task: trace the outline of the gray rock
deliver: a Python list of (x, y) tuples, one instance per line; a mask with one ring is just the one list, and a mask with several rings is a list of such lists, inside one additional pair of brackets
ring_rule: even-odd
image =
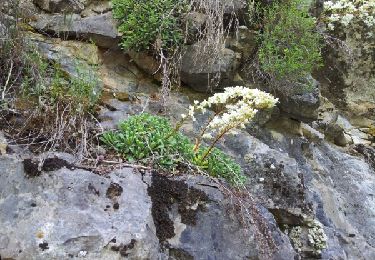
[[(373, 43), (375, 42), (375, 34), (371, 33), (371, 28), (363, 25), (363, 19), (359, 17), (355, 17), (349, 26), (335, 26), (334, 30), (329, 32), (334, 37), (343, 40), (343, 44), (327, 44), (323, 57), (325, 66), (321, 68), (316, 75), (322, 86), (322, 94), (335, 104), (339, 109), (344, 111), (354, 117), (374, 119), (375, 113), (375, 74), (373, 73), (375, 69), (375, 47)], [(316, 0), (316, 13), (322, 12), (323, 8), (324, 0)]]
[[(224, 5), (224, 12), (227, 14), (233, 13), (237, 13), (237, 14), (242, 11), (246, 10), (247, 5), (247, 1), (245, 0), (223, 0), (219, 1)], [(208, 0), (210, 1), (214, 4), (217, 2), (214, 0)]]
[(96, 45), (108, 48), (117, 48), (119, 39), (115, 21), (114, 20), (111, 12), (83, 18), (76, 14), (65, 15), (57, 14), (56, 15), (42, 14), (36, 16), (36, 21), (30, 22), (30, 25), (40, 32), (48, 33), (64, 39), (69, 38), (81, 38), (94, 41)]
[(318, 119), (318, 109), (320, 105), (320, 94), (318, 82), (314, 81), (315, 82), (312, 90), (296, 94), (292, 93), (278, 93), (277, 96), (279, 97), (280, 101), (279, 105), (280, 109), (292, 118), (308, 123)]
[(162, 76), (161, 77), (160, 69), (160, 65), (156, 59), (152, 56), (148, 54), (143, 52), (129, 51), (128, 52), (128, 53), (134, 63), (142, 70), (147, 74), (154, 77), (155, 78), (160, 81)]
[(187, 33), (188, 31), (187, 40), (187, 44), (192, 44), (196, 43), (199, 38), (200, 34), (202, 31), (207, 21), (208, 17), (208, 15), (200, 12), (189, 12), (184, 16), (183, 20), (187, 27)]
[(35, 4), (40, 8), (50, 13), (78, 13), (82, 11), (85, 7), (86, 3), (87, 4), (88, 0), (33, 0), (34, 4)]
[[(170, 259), (244, 259), (261, 257), (259, 259), (293, 259), (295, 253), (285, 235), (280, 232), (272, 216), (267, 211), (248, 201), (233, 197), (224, 196), (219, 186), (203, 177), (182, 177), (170, 179), (154, 175), (149, 191), (155, 207), (154, 218), (159, 239), (168, 241)], [(233, 201), (243, 204), (237, 212), (233, 206)], [(161, 225), (165, 226), (163, 230), (159, 230)], [(263, 226), (267, 231), (260, 231)], [(245, 223), (241, 224), (240, 219)]]
[[(317, 213), (329, 229), (335, 229), (334, 236), (338, 238), (341, 246), (346, 253), (348, 259), (373, 259), (375, 256), (375, 221), (375, 202), (371, 194), (375, 194), (375, 175), (369, 164), (362, 159), (351, 156), (335, 149), (327, 144), (323, 144), (312, 148), (312, 157), (310, 162), (314, 167), (316, 171), (314, 178), (308, 185), (311, 193), (321, 198), (314, 203), (317, 208)], [(329, 254), (331, 249), (328, 249), (325, 253)], [(332, 259), (341, 259), (336, 256)]]
[(230, 86), (234, 79), (239, 63), (239, 54), (229, 49), (225, 48), (219, 53), (214, 55), (208, 55), (207, 50), (203, 51), (202, 47), (197, 44), (193, 45), (187, 46), (182, 59), (181, 74), (181, 80), (190, 87), (195, 90), (201, 92), (206, 92), (217, 85), (220, 87)]
[(51, 39), (38, 34), (30, 33), (25, 34), (30, 44), (34, 44), (37, 48), (40, 54), (46, 59), (55, 64), (58, 64), (60, 69), (72, 78), (75, 79), (81, 80), (89, 84), (91, 84), (95, 87), (96, 93), (100, 93), (103, 87), (103, 83), (98, 72), (97, 73), (96, 67), (99, 63), (99, 58), (98, 47), (92, 44), (76, 41), (62, 41), (58, 39)]
[(132, 173), (133, 169), (124, 169), (114, 172), (107, 177), (103, 177), (87, 171), (62, 169), (31, 178), (26, 177), (22, 163), (16, 159), (8, 157), (0, 157), (0, 203), (2, 209), (0, 213), (0, 255), (5, 258), (26, 259), (60, 259), (77, 258), (85, 256), (89, 259), (118, 259), (122, 256), (128, 256), (133, 259), (157, 259), (159, 254), (158, 240), (155, 235), (155, 229), (151, 214), (151, 201), (147, 194), (147, 186), (142, 180), (141, 176)]
[[(0, 157), (0, 232), (0, 255), (5, 258), (24, 259), (77, 259), (83, 257), (90, 259), (120, 259), (124, 257), (131, 259), (204, 259), (212, 257), (219, 259), (242, 259), (252, 257), (263, 259), (291, 259), (296, 255), (288, 239), (278, 228), (271, 214), (251, 200), (225, 194), (218, 184), (202, 176), (184, 176), (168, 178), (154, 173), (139, 174), (128, 168), (115, 171), (106, 176), (101, 176), (85, 170), (73, 169), (68, 163), (62, 164), (63, 156), (51, 158), (38, 174), (37, 164), (19, 160), (14, 157)], [(52, 167), (53, 159), (56, 166), (64, 167), (59, 169)], [(240, 211), (233, 203), (234, 199), (240, 206)]]
[(5, 137), (3, 132), (0, 131), (0, 155), (5, 155), (7, 152), (8, 143)]
[(242, 59), (241, 63), (248, 61), (254, 53), (254, 51), (257, 45), (257, 33), (254, 31), (249, 29), (245, 26), (239, 26), (238, 31), (236, 34), (236, 37), (229, 37), (226, 41), (226, 47), (236, 52), (241, 53), (242, 57)]

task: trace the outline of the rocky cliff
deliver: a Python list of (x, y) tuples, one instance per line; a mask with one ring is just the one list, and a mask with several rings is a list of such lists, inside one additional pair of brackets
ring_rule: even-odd
[[(36, 153), (23, 144), (13, 140), (6, 126), (8, 121), (17, 120), (17, 113), (1, 117), (0, 142), (0, 259), (270, 259), (375, 259), (375, 193), (374, 72), (373, 45), (363, 53), (359, 39), (355, 39), (346, 32), (336, 32), (346, 35), (345, 39), (355, 51), (354, 64), (345, 63), (342, 57), (328, 46), (325, 55), (326, 65), (314, 75), (317, 81), (313, 90), (307, 93), (277, 93), (281, 104), (270, 114), (262, 115), (245, 129), (225, 137), (218, 146), (236, 159), (241, 165), (249, 179), (244, 194), (231, 190), (226, 185), (205, 176), (172, 175), (160, 173), (148, 168), (119, 164), (106, 171), (79, 164), (72, 154), (58, 152)], [(182, 77), (183, 87), (170, 93), (166, 111), (160, 105), (160, 83), (154, 78), (158, 64), (146, 53), (126, 53), (118, 47), (120, 38), (109, 1), (69, 0), (22, 0), (19, 7), (23, 16), (25, 38), (49, 61), (57, 63), (66, 74), (74, 74), (76, 64), (88, 71), (95, 67), (99, 76), (98, 85), (104, 92), (97, 114), (97, 119), (103, 129), (114, 129), (120, 121), (140, 112), (163, 113), (173, 121), (177, 120), (193, 101), (206, 96), (207, 78), (219, 72), (222, 77), (220, 84), (242, 84), (251, 86), (243, 72), (243, 62), (249, 59), (256, 45), (254, 32), (241, 24), (238, 37), (228, 38), (222, 53), (212, 62), (202, 56), (198, 61), (191, 61), (199, 52), (193, 44), (189, 45), (182, 59)], [(8, 1), (1, 8), (0, 35), (7, 35), (8, 21), (15, 18)], [(245, 13), (245, 3), (240, 0), (228, 6), (228, 12)], [(181, 130), (190, 137), (197, 129), (196, 123), (185, 124)]]

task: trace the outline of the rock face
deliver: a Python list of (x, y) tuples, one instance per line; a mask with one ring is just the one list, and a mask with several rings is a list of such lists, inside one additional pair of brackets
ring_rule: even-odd
[(181, 80), (195, 90), (201, 92), (207, 92), (210, 86), (212, 87), (218, 84), (218, 87), (223, 87), (231, 85), (234, 79), (239, 63), (240, 56), (232, 50), (225, 48), (221, 50), (221, 52), (212, 56), (207, 53), (203, 52), (202, 47), (197, 44), (186, 47), (186, 50), (182, 59), (181, 76)]
[(2, 210), (0, 214), (1, 224), (0, 240), (2, 241), (0, 248), (0, 255), (5, 258), (28, 259), (60, 259), (75, 258), (85, 256), (91, 259), (117, 259), (121, 255), (144, 259), (149, 258), (154, 259), (158, 253), (158, 242), (155, 236), (155, 228), (151, 216), (151, 201), (147, 195), (147, 187), (140, 177), (133, 174), (131, 169), (124, 169), (113, 173), (107, 178), (82, 170), (71, 171), (64, 169), (34, 177), (27, 178), (26, 173), (30, 173), (30, 168), (14, 159), (4, 157), (0, 159), (2, 180), (0, 197)]
[(52, 13), (61, 13), (59, 12), (66, 13), (78, 13), (84, 10), (85, 6), (85, 5), (89, 1), (85, 0), (34, 0), (33, 2), (39, 7), (45, 11)]
[[(371, 259), (375, 258), (374, 236), (375, 204), (371, 194), (375, 192), (375, 173), (372, 164), (372, 150), (362, 145), (355, 149), (365, 157), (355, 157), (324, 141), (324, 137), (313, 133), (308, 127), (303, 130), (305, 137), (292, 134), (290, 129), (286, 129), (284, 124), (279, 127), (273, 124), (269, 130), (262, 128), (248, 129), (253, 136), (240, 132), (233, 136), (228, 136), (222, 147), (232, 154), (237, 155), (238, 160), (242, 161), (244, 169), (249, 175), (249, 182), (248, 187), (274, 215), (279, 226), (287, 232), (295, 248), (303, 259), (319, 258), (324, 259)], [(311, 218), (320, 222), (317, 226), (312, 225)], [(321, 244), (326, 244), (326, 249), (322, 248)]]
[[(319, 72), (319, 81), (321, 81), (323, 94), (331, 100), (337, 106), (352, 116), (374, 118), (375, 114), (375, 43), (375, 35), (372, 33), (374, 29), (373, 25), (366, 26), (361, 19), (355, 19), (347, 26), (336, 26), (334, 31), (329, 32), (344, 42), (340, 46), (335, 44), (327, 46), (323, 55), (325, 65)], [(323, 0), (316, 3), (318, 4), (326, 1)], [(342, 45), (346, 46), (343, 49)]]
[[(129, 168), (115, 171), (104, 177), (85, 170), (74, 170), (68, 163), (63, 164), (56, 159), (50, 159), (43, 172), (36, 174), (37, 165), (27, 159), (23, 162), (13, 157), (0, 157), (0, 205), (3, 210), (0, 213), (0, 256), (5, 258), (24, 259), (61, 259), (86, 257), (88, 259), (120, 259), (124, 257), (131, 259), (197, 259), (213, 257), (220, 259), (241, 259), (263, 255), (260, 240), (264, 234), (259, 233), (257, 226), (249, 222), (247, 226), (241, 223), (235, 208), (229, 203), (232, 199), (224, 195), (215, 184), (202, 177), (196, 178), (172, 178), (163, 177), (155, 173), (142, 175)], [(254, 209), (259, 210), (260, 218), (270, 225), (266, 230), (267, 239), (272, 239), (278, 249), (272, 259), (292, 259), (295, 254), (288, 240), (278, 229), (271, 217), (254, 205)], [(58, 169), (52, 165), (64, 165), (69, 168)]]
[(36, 21), (30, 23), (32, 27), (41, 32), (50, 34), (64, 39), (73, 38), (81, 38), (88, 40), (92, 40), (99, 46), (107, 48), (118, 48), (118, 34), (115, 22), (112, 17), (112, 13), (108, 13), (100, 14), (83, 18), (77, 14), (63, 15), (59, 14), (53, 15), (45, 14), (41, 14), (36, 17)]
[[(356, 50), (352, 68), (334, 49), (326, 57), (328, 64), (338, 67), (340, 73), (333, 75), (331, 68), (326, 66), (328, 83), (321, 77), (321, 86), (315, 85), (313, 91), (298, 94), (280, 93), (280, 113), (263, 115), (246, 129), (227, 136), (217, 145), (240, 162), (248, 178), (247, 195), (231, 193), (216, 182), (201, 176), (166, 176), (151, 172), (141, 172), (128, 168), (110, 171), (107, 175), (100, 175), (88, 170), (80, 169), (65, 157), (47, 158), (40, 170), (34, 158), (23, 160), (25, 149), (15, 149), (14, 143), (0, 135), (0, 259), (118, 259), (273, 259), (277, 260), (304, 259), (360, 259), (375, 260), (375, 148), (375, 128), (371, 128), (373, 123), (373, 46), (363, 51), (355, 34), (346, 34), (346, 39)], [(117, 123), (131, 115), (146, 112), (157, 113), (161, 112), (159, 87), (150, 77), (160, 68), (153, 58), (143, 53), (124, 53), (117, 47), (119, 38), (108, 1), (62, 0), (35, 0), (39, 11), (27, 7), (32, 1), (27, 0), (20, 3), (29, 11), (28, 18), (32, 27), (46, 36), (29, 33), (25, 34), (50, 61), (59, 63), (65, 72), (77, 76), (77, 61), (86, 68), (98, 66), (98, 76), (106, 89), (97, 118), (104, 129), (116, 128)], [(256, 33), (241, 25), (237, 37), (228, 38), (221, 52), (207, 59), (192, 39), (182, 59), (182, 81), (191, 88), (205, 93), (216, 79), (219, 88), (245, 81), (237, 77), (242, 63), (251, 57), (256, 47)], [(166, 116), (178, 121), (193, 99), (201, 100), (207, 96), (184, 90), (170, 93)], [(220, 1), (225, 4), (225, 16), (230, 17), (234, 11), (240, 20), (245, 11), (246, 0)], [(206, 17), (192, 13), (196, 28), (203, 26)], [(343, 110), (349, 114), (357, 111), (361, 125), (348, 120)], [(186, 123), (182, 130), (189, 136), (196, 130), (194, 124)], [(6, 35), (7, 25), (0, 18), (0, 37)], [(7, 1), (0, 7), (2, 11), (10, 9)], [(320, 96), (319, 89), (329, 100)], [(91, 39), (96, 45), (87, 43)]]

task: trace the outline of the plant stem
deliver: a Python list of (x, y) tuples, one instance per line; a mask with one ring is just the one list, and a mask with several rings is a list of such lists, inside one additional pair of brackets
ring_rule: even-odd
[(194, 148), (194, 152), (197, 152), (198, 148), (199, 149), (202, 138), (206, 131), (207, 131), (208, 127), (215, 117), (219, 115), (223, 112), (224, 112), (224, 109), (220, 111), (215, 113), (215, 115), (214, 115), (210, 118), (205, 126), (201, 132), (198, 138), (196, 138), (196, 142)]

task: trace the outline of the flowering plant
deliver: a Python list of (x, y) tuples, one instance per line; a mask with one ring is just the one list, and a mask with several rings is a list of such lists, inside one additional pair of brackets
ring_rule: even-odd
[(371, 27), (375, 25), (375, 0), (338, 0), (336, 1), (325, 1), (324, 6), (325, 13), (328, 19), (328, 29), (332, 30), (335, 28), (335, 24), (339, 23), (346, 27), (355, 19), (362, 21), (367, 27)]
[[(227, 133), (238, 127), (245, 128), (245, 125), (251, 121), (260, 109), (269, 109), (275, 106), (279, 99), (273, 97), (272, 95), (257, 89), (251, 89), (241, 86), (237, 86), (235, 87), (227, 87), (223, 93), (218, 93), (201, 102), (195, 100), (194, 105), (189, 107), (189, 117), (195, 122), (195, 114), (199, 112), (201, 113), (205, 113), (207, 109), (216, 107), (216, 111), (214, 115), (210, 116), (206, 124), (202, 129), (201, 133), (196, 139), (194, 151), (198, 152), (203, 139), (213, 140), (208, 149), (200, 156), (199, 160), (203, 163), (217, 142)], [(187, 118), (186, 114), (181, 116), (183, 119)]]

